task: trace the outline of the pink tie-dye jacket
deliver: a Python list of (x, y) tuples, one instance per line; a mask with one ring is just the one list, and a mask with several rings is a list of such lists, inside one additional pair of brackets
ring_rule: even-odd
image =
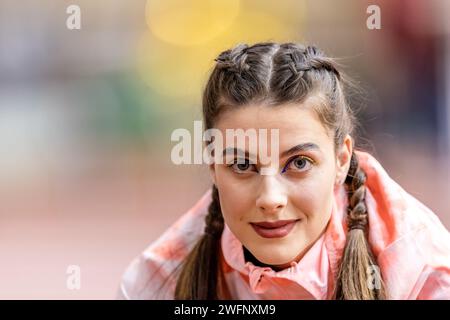
[[(377, 160), (368, 153), (357, 151), (361, 167), (367, 172), (367, 185), (366, 201), (369, 219), (369, 241), (382, 273), (390, 299), (450, 299), (450, 234), (433, 212), (409, 194), (390, 178)], [(335, 199), (330, 220), (324, 233), (298, 263), (293, 262), (289, 268), (277, 272), (270, 268), (257, 266), (244, 260), (242, 245), (226, 225), (221, 238), (221, 263), (229, 291), (233, 299), (331, 299), (339, 261), (342, 255), (346, 237), (346, 213), (347, 199), (343, 185), (335, 190)], [(160, 237), (129, 265), (123, 276), (117, 298), (128, 299), (174, 299), (175, 278), (169, 276), (191, 249), (204, 230), (204, 217), (211, 199), (211, 193), (209, 190), (190, 210), (183, 215)]]

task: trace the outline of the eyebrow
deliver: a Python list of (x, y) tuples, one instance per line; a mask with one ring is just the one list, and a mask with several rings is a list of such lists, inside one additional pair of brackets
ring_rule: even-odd
[(308, 151), (313, 150), (320, 151), (320, 149), (318, 145), (313, 143), (307, 142), (309, 143), (302, 143), (297, 145), (293, 147), (288, 150), (284, 151), (280, 156), (280, 158), (286, 157), (290, 155), (294, 154), (301, 151)]
[(223, 150), (223, 156), (229, 154), (233, 155), (244, 154), (248, 159), (249, 155), (248, 151), (244, 151), (235, 147), (234, 148), (230, 147)]
[[(281, 153), (280, 158), (283, 158), (301, 151), (308, 151), (313, 150), (320, 151), (320, 149), (318, 145), (317, 144), (308, 142), (309, 143), (302, 143), (295, 146)], [(249, 157), (249, 155), (248, 151), (244, 151), (240, 149), (230, 147), (223, 150), (223, 156), (230, 154), (234, 155), (239, 153), (243, 154), (247, 157)]]

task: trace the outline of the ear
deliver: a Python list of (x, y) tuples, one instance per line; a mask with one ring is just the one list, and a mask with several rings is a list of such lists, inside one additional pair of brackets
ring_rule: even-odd
[(343, 143), (337, 152), (336, 165), (336, 177), (335, 184), (340, 184), (344, 183), (346, 177), (350, 166), (350, 162), (353, 151), (353, 140), (349, 134), (344, 139)]

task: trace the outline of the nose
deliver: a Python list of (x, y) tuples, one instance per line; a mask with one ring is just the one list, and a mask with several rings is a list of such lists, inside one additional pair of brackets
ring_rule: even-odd
[(256, 206), (259, 211), (263, 213), (268, 214), (276, 213), (286, 207), (287, 203), (287, 197), (282, 183), (278, 180), (276, 176), (262, 176), (261, 179), (260, 191), (256, 200)]

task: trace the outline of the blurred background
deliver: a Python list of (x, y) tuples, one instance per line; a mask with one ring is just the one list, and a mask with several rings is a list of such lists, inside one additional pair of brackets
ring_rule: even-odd
[[(360, 106), (361, 136), (357, 137), (361, 147), (375, 155), (392, 177), (410, 193), (431, 208), (450, 229), (449, 171), (450, 129), (450, 0), (342, 0), (225, 0), (147, 0), (120, 1), (116, 0), (60, 0), (22, 1), (0, 0), (0, 299), (114, 299), (123, 272), (129, 263), (183, 213), (188, 210), (211, 185), (205, 167), (200, 165), (176, 166), (170, 161), (171, 132), (178, 127), (193, 131), (193, 120), (201, 120), (200, 99), (203, 85), (218, 53), (240, 42), (272, 41), (298, 41), (316, 45), (334, 57), (339, 57), (346, 70), (361, 86), (365, 95), (354, 103)], [(381, 30), (369, 30), (366, 25), (368, 5), (377, 4), (381, 10)], [(81, 8), (81, 30), (71, 30), (65, 25), (69, 15), (65, 10), (73, 3)], [(81, 269), (81, 289), (72, 291), (67, 286), (67, 267), (75, 264)]]

